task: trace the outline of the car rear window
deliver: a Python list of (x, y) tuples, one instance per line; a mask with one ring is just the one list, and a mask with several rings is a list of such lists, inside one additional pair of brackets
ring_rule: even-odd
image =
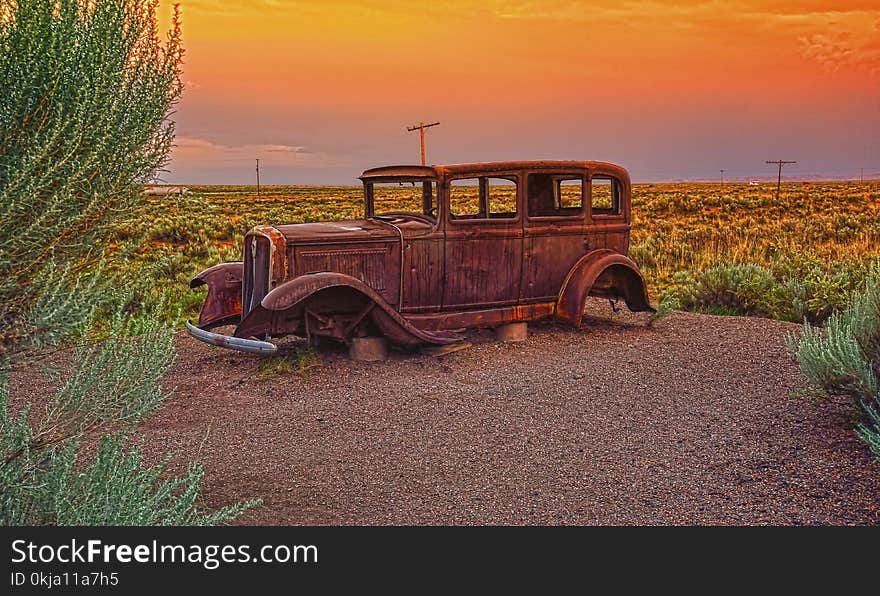
[(527, 192), (529, 218), (548, 217), (582, 216), (583, 212), (584, 188), (584, 176), (577, 174), (565, 174), (536, 173), (529, 174)]
[(593, 176), (591, 182), (591, 214), (594, 216), (614, 216), (621, 215), (620, 184), (616, 179), (605, 176)]

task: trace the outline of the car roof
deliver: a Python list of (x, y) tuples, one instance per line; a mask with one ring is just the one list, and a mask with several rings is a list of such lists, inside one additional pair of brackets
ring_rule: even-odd
[(360, 178), (361, 180), (379, 178), (396, 178), (400, 177), (415, 178), (436, 178), (438, 175), (436, 168), (432, 166), (402, 165), (394, 165), (372, 168), (364, 171)]
[(387, 178), (434, 179), (444, 174), (456, 175), (471, 173), (486, 173), (526, 169), (533, 170), (552, 170), (565, 169), (590, 170), (606, 174), (628, 178), (628, 173), (623, 167), (608, 162), (596, 161), (550, 160), (486, 162), (476, 163), (428, 166), (410, 165), (397, 165), (372, 168), (364, 171), (360, 178), (365, 181)]

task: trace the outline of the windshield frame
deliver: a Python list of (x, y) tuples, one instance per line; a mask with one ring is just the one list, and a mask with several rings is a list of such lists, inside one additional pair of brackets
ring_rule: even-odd
[[(392, 177), (377, 177), (364, 180), (364, 209), (366, 218), (381, 216), (382, 212), (376, 213), (374, 201), (374, 184), (414, 184), (423, 183), (423, 189), (422, 212), (406, 212), (418, 216), (436, 219), (440, 208), (439, 191), (440, 187), (438, 177), (414, 176), (394, 176)], [(430, 210), (435, 206), (434, 202), (438, 211), (431, 215)], [(424, 192), (428, 189), (431, 189), (433, 184), (433, 192)]]

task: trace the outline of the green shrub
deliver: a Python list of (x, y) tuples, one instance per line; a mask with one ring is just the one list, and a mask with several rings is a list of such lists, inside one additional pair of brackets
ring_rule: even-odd
[(681, 306), (677, 298), (674, 296), (666, 295), (660, 302), (655, 312), (650, 317), (648, 321), (648, 325), (652, 325), (656, 322), (672, 314), (675, 310), (679, 310)]
[(776, 314), (779, 290), (778, 284), (769, 269), (760, 265), (732, 263), (718, 265), (698, 272), (694, 275), (684, 272), (676, 274), (672, 291), (661, 299), (675, 299), (684, 309), (727, 314), (754, 314), (772, 316)]
[(103, 436), (94, 457), (87, 463), (81, 461), (78, 444), (69, 442), (64, 449), (52, 450), (41, 463), (39, 482), (27, 487), (15, 482), (4, 497), (3, 522), (16, 525), (122, 525), (211, 525), (228, 522), (259, 502), (254, 500), (213, 511), (204, 510), (198, 503), (199, 489), (204, 471), (202, 465), (192, 464), (182, 476), (168, 476), (165, 472), (168, 458), (156, 466), (144, 467), (140, 453), (135, 449), (126, 447), (127, 437), (123, 434)]
[[(201, 469), (196, 465), (180, 478), (167, 477), (163, 466), (143, 467), (139, 453), (126, 446), (135, 429), (167, 396), (161, 383), (174, 357), (171, 330), (161, 327), (162, 314), (137, 308), (144, 300), (130, 280), (151, 278), (132, 258), (140, 246), (137, 222), (150, 221), (141, 188), (166, 163), (175, 133), (170, 114), (181, 93), (180, 70), (182, 55), (179, 24), (176, 14), (166, 43), (160, 43), (153, 0), (0, 0), (0, 322), (0, 524), (194, 524), (226, 521), (254, 502), (210, 513), (201, 510), (197, 502)], [(72, 352), (70, 363), (51, 372), (58, 387), (54, 392), (11, 395), (10, 376), (24, 363), (33, 368), (33, 356), (46, 357), (48, 349)], [(100, 444), (92, 458), (86, 444), (96, 441)], [(121, 225), (113, 250), (106, 250)], [(65, 349), (74, 340), (81, 348)], [(167, 305), (157, 299), (160, 311)]]
[(864, 415), (857, 431), (860, 437), (870, 447), (876, 458), (880, 461), (880, 265), (875, 265), (868, 277), (864, 289), (853, 296), (850, 305), (830, 316), (821, 330), (806, 323), (800, 336), (792, 335), (788, 337), (789, 348), (796, 357), (803, 374), (809, 384), (831, 394), (849, 395)]
[(839, 263), (821, 264), (808, 260), (795, 261), (789, 258), (775, 260), (772, 266), (749, 263), (723, 263), (692, 273), (684, 271), (675, 273), (669, 288), (661, 296), (661, 300), (667, 297), (675, 299), (683, 309), (718, 314), (755, 315), (797, 322), (809, 321), (814, 323), (823, 321), (835, 310), (847, 305), (855, 288), (864, 281), (864, 268), (858, 266), (846, 267)]

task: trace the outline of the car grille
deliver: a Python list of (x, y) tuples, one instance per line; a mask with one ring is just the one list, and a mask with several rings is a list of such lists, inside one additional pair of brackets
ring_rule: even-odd
[(242, 319), (257, 306), (269, 291), (271, 259), (271, 244), (268, 238), (253, 234), (245, 238), (244, 256), (244, 271), (242, 289)]

